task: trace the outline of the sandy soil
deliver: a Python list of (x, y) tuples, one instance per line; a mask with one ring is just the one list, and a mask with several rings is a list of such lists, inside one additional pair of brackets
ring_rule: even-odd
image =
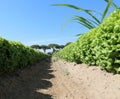
[(28, 67), (29, 68), (23, 69), (25, 70), (15, 72), (13, 75), (9, 76), (5, 75), (0, 77), (0, 99), (120, 99), (120, 74), (118, 74), (114, 75), (105, 71), (101, 71), (99, 67), (94, 66), (88, 67), (87, 65), (83, 64), (78, 64), (66, 62), (62, 60), (58, 60), (56, 58), (52, 59), (48, 59), (41, 62)]

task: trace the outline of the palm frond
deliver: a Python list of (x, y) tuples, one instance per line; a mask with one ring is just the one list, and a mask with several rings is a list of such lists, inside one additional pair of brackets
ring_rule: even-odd
[(95, 28), (95, 25), (87, 19), (83, 18), (85, 17), (78, 16), (74, 16), (73, 20), (77, 20), (78, 22), (79, 23), (89, 29)]
[(62, 27), (62, 31), (63, 30), (65, 26), (69, 23), (73, 21), (73, 18), (71, 18), (67, 20), (63, 23), (61, 29)]
[(99, 24), (102, 22), (92, 14), (88, 12), (88, 14)]
[(107, 5), (103, 13), (101, 22), (102, 22), (106, 15), (112, 3), (112, 0), (107, 0)]
[(93, 12), (93, 10), (89, 10), (81, 8), (77, 6), (70, 4), (53, 4), (53, 6), (63, 6), (72, 8), (77, 10), (87, 12), (85, 13), (92, 12)]
[(76, 35), (77, 36), (79, 36), (79, 37), (84, 34), (86, 33), (81, 33)]
[(53, 6), (63, 6), (75, 9), (79, 11), (83, 11), (84, 12), (90, 16), (99, 24), (101, 23), (98, 18), (97, 18), (92, 14), (90, 13), (93, 12), (100, 14), (100, 13), (93, 10), (84, 9), (80, 7), (74, 5), (68, 4), (53, 4)]
[[(100, 13), (93, 10), (90, 10), (79, 7), (71, 4), (53, 4), (53, 6), (62, 6), (72, 8), (76, 10), (85, 12), (88, 16), (89, 15), (90, 18), (88, 19), (89, 18), (85, 18), (81, 16), (75, 16), (71, 19), (68, 21), (67, 22), (67, 23), (72, 21), (75, 20), (80, 24), (89, 29), (95, 28), (95, 27), (100, 25), (107, 14), (109, 10), (110, 6), (111, 6), (117, 9), (119, 8), (114, 2), (113, 4), (113, 0), (103, 0), (108, 3), (107, 4), (105, 8), (105, 9), (102, 14), (100, 14)], [(100, 21), (99, 18), (96, 17), (93, 13), (94, 12), (101, 15), (101, 19)]]
[(93, 23), (97, 26), (99, 26), (99, 24), (95, 21), (91, 19), (88, 19), (89, 21)]
[[(111, 5), (113, 8), (118, 9), (119, 8), (116, 4), (112, 2)], [(110, 1), (108, 0), (103, 0), (108, 3)]]

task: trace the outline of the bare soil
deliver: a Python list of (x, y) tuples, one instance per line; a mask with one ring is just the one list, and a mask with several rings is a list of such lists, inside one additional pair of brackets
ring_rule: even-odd
[(27, 69), (21, 70), (16, 72), (10, 76), (6, 75), (0, 77), (0, 99), (120, 99), (120, 74), (113, 75), (112, 73), (108, 73), (105, 71), (99, 70), (101, 69), (97, 66), (90, 66), (90, 67), (84, 64), (81, 64), (71, 63), (61, 60), (55, 58), (53, 59), (48, 59), (35, 64), (26, 68)]

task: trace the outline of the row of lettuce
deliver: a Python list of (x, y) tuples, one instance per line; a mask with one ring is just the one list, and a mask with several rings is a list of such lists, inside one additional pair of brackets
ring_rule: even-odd
[(119, 9), (110, 14), (110, 16), (104, 20), (102, 24), (96, 28), (92, 29), (87, 33), (82, 35), (77, 41), (67, 46), (62, 50), (58, 52), (55, 53), (54, 56), (64, 59), (68, 61), (79, 63), (81, 62), (85, 63), (89, 65), (97, 65), (101, 67), (101, 69), (104, 69), (108, 71), (108, 72), (119, 73), (120, 73), (120, 11)]
[(49, 56), (39, 51), (32, 49), (31, 47), (25, 46), (21, 43), (20, 42), (10, 41), (5, 39), (1, 37), (0, 38), (0, 74), (6, 73), (10, 73), (18, 69), (21, 69), (25, 67), (30, 64), (34, 63), (40, 60), (42, 60), (48, 57)]

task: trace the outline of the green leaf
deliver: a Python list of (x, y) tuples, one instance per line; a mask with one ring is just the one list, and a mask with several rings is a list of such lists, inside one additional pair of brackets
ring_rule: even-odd
[(93, 10), (84, 9), (74, 5), (68, 4), (53, 4), (53, 6), (63, 6), (75, 9), (79, 11), (83, 11), (84, 12), (90, 16), (99, 24), (101, 23), (98, 18), (97, 18), (93, 15), (90, 13), (93, 12), (99, 13)]
[(98, 26), (99, 25), (96, 21), (89, 19), (88, 20)]
[[(118, 9), (119, 8), (116, 4), (112, 2), (111, 5), (113, 8)], [(108, 3), (110, 1), (108, 0), (103, 0)]]
[(89, 12), (88, 13), (99, 25), (101, 22), (102, 21), (98, 21), (100, 20), (94, 16), (94, 15)]
[(102, 20), (101, 20), (102, 22), (105, 17), (112, 3), (112, 0), (107, 0), (107, 5), (104, 11), (102, 16)]
[(72, 8), (78, 10), (83, 11), (87, 13), (89, 12), (93, 12), (93, 10), (89, 10), (81, 8), (77, 6), (69, 4), (53, 4), (53, 6), (63, 6)]
[(78, 21), (78, 22), (84, 26), (89, 29), (95, 28), (94, 24), (92, 23), (88, 20), (83, 17), (79, 16), (75, 16), (73, 19)]
[(84, 34), (85, 33), (79, 33), (81, 34), (77, 34), (76, 36), (80, 36)]

